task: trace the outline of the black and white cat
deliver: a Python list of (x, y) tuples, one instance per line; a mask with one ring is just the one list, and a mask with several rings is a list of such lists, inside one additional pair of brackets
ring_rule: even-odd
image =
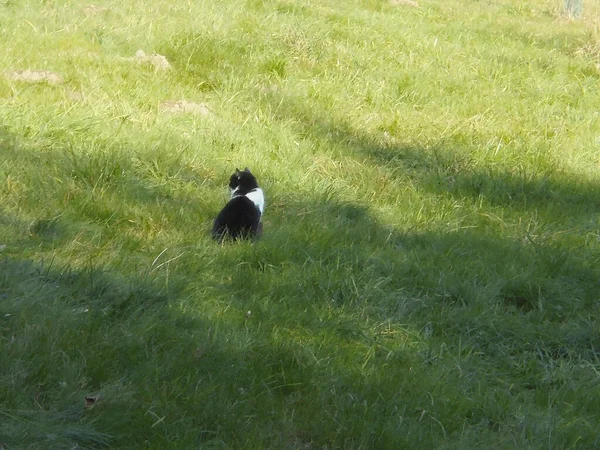
[(215, 220), (212, 231), (212, 236), (219, 241), (223, 241), (227, 237), (235, 239), (242, 238), (251, 238), (255, 239), (259, 238), (262, 232), (262, 227), (261, 218), (264, 211), (265, 202), (263, 191), (259, 187), (256, 179), (249, 169), (245, 168), (242, 172), (238, 168), (230, 178), (229, 187), (231, 194), (231, 199), (220, 212)]

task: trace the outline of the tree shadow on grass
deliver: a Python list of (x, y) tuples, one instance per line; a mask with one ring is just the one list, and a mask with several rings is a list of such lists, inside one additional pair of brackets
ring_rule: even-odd
[[(10, 448), (14, 446), (69, 448), (76, 445), (88, 448), (127, 447), (143, 441), (153, 445), (176, 445), (181, 448), (208, 445), (220, 447), (275, 446), (282, 449), (316, 445), (363, 447), (376, 439), (372, 426), (381, 421), (375, 411), (364, 412), (364, 402), (380, 394), (377, 388), (364, 383), (360, 374), (348, 372), (342, 367), (314, 360), (316, 354), (329, 357), (310, 342), (276, 341), (261, 332), (260, 318), (240, 316), (224, 322), (203, 317), (201, 302), (190, 315), (179, 308), (184, 289), (167, 292), (164, 284), (143, 276), (131, 279), (93, 267), (77, 270), (5, 257), (0, 260), (0, 344), (3, 348), (3, 363), (0, 369), (1, 441)], [(232, 291), (221, 294), (231, 301)]]
[[(526, 427), (525, 443), (547, 442), (548, 428), (522, 424), (518, 419), (524, 408), (533, 414), (548, 410), (549, 396), (579, 406), (560, 413), (554, 406), (550, 418), (563, 424), (560, 443), (593, 442), (597, 431), (575, 426), (578, 409), (596, 415), (595, 397), (586, 393), (564, 394), (562, 387), (570, 377), (589, 384), (589, 373), (552, 369), (575, 361), (592, 365), (600, 337), (593, 320), (578, 313), (593, 310), (597, 270), (559, 247), (489, 236), (472, 229), (459, 232), (401, 232), (381, 224), (363, 204), (343, 201), (331, 194), (270, 209), (264, 239), (255, 246), (240, 244), (218, 247), (198, 265), (199, 254), (186, 255), (168, 280), (150, 273), (119, 274), (97, 265), (82, 268), (30, 262), (17, 255), (30, 244), (23, 240), (20, 248), (0, 260), (2, 344), (9, 351), (0, 373), (3, 410), (14, 417), (0, 431), (1, 441), (19, 446), (26, 437), (31, 445), (131, 446), (145, 441), (152, 445), (300, 448), (414, 448), (415, 442), (432, 449), (451, 438), (475, 446), (483, 441), (506, 445)], [(421, 180), (436, 179), (450, 164), (423, 155), (415, 148), (396, 148), (397, 154), (387, 161), (388, 148), (320, 123), (317, 129), (305, 128), (303, 132), (364, 157), (394, 174), (407, 171), (426, 189), (462, 197), (475, 196), (467, 190), (456, 193)], [(97, 405), (84, 409), (85, 395), (101, 395)], [(512, 208), (513, 202), (491, 192), (492, 200)], [(52, 235), (42, 234), (36, 238), (64, 245)], [(501, 375), (485, 381), (486, 367)], [(173, 208), (167, 201), (158, 210)]]
[[(6, 444), (105, 446), (126, 446), (144, 440), (155, 445), (274, 446), (280, 448), (395, 448), (420, 442), (433, 446), (469, 427), (485, 427), (481, 435), (500, 443), (509, 438), (492, 424), (514, 423), (512, 407), (496, 408), (506, 395), (499, 392), (490, 398), (477, 393), (476, 384), (463, 383), (457, 372), (449, 370), (443, 353), (462, 345), (472, 356), (459, 360), (474, 382), (479, 363), (489, 361), (510, 370), (510, 360), (541, 349), (558, 352), (549, 358), (591, 358), (599, 339), (583, 322), (576, 337), (571, 330), (553, 327), (551, 336), (540, 339), (539, 332), (550, 330), (543, 322), (563, 315), (541, 305), (564, 288), (538, 261), (556, 256), (550, 248), (542, 258), (531, 246), (480, 237), (467, 232), (448, 235), (425, 233), (400, 234), (379, 224), (363, 206), (328, 198), (293, 204), (276, 213), (280, 220), (258, 245), (230, 245), (214, 258), (218, 274), (199, 281), (192, 270), (174, 275), (169, 285), (145, 272), (134, 278), (95, 267), (77, 269), (31, 262), (8, 256), (0, 260), (2, 344), (6, 349), (1, 375), (3, 412), (12, 416), (0, 431)], [(552, 392), (536, 369), (528, 369), (527, 387), (517, 374), (502, 381), (513, 384), (512, 397), (529, 391)], [(506, 303), (502, 293), (517, 274), (525, 277), (517, 288), (527, 307)], [(474, 268), (460, 263), (484, 257), (483, 265), (496, 265), (492, 275), (486, 270), (473, 277)], [(571, 260), (567, 266), (586, 283), (591, 282), (592, 275)], [(227, 303), (226, 316), (215, 315), (206, 301)], [(98, 405), (85, 409), (85, 396), (98, 396)], [(517, 329), (534, 326), (525, 343)]]
[(565, 222), (571, 221), (580, 225), (598, 225), (597, 216), (600, 209), (600, 185), (558, 168), (550, 161), (538, 158), (534, 165), (514, 167), (499, 164), (484, 166), (475, 163), (467, 148), (462, 148), (451, 142), (434, 138), (424, 143), (404, 143), (387, 135), (374, 136), (352, 129), (348, 124), (323, 117), (294, 102), (275, 97), (267, 101), (272, 103), (278, 120), (294, 123), (298, 134), (314, 142), (327, 144), (326, 148), (334, 149), (341, 154), (354, 157), (386, 170), (392, 177), (409, 180), (421, 190), (443, 195), (449, 195), (459, 200), (484, 198), (488, 204), (526, 213), (538, 210), (545, 210), (556, 214), (556, 219)]
[[(0, 374), (3, 421), (0, 431), (4, 444), (100, 447), (128, 446), (141, 440), (157, 445), (237, 447), (272, 446), (279, 448), (396, 448), (420, 442), (434, 447), (451, 435), (457, 438), (465, 427), (512, 423), (512, 407), (498, 408), (494, 402), (532, 390), (552, 390), (532, 368), (525, 387), (519, 377), (504, 376), (513, 386), (511, 393), (482, 396), (475, 384), (463, 383), (458, 373), (448, 369), (441, 345), (452, 351), (457, 333), (461, 333), (461, 347), (474, 356), (459, 359), (472, 382), (479, 380), (476, 370), (481, 361), (495, 360), (501, 368), (511, 358), (555, 344), (570, 357), (590, 358), (599, 341), (584, 331), (579, 341), (563, 341), (566, 332), (557, 329), (550, 342), (541, 342), (534, 332), (525, 344), (515, 334), (516, 328), (536, 322), (537, 309), (522, 311), (498, 298), (477, 297), (478, 284), (452, 272), (456, 258), (441, 257), (448, 265), (431, 274), (428, 258), (445, 249), (463, 259), (473, 243), (468, 237), (396, 236), (375, 223), (365, 210), (355, 205), (318, 203), (290, 207), (299, 213), (322, 205), (317, 217), (328, 218), (327, 238), (333, 247), (315, 246), (310, 236), (301, 232), (315, 217), (273, 234), (258, 245), (234, 247), (219, 262), (228, 267), (231, 279), (202, 280), (204, 285), (215, 283), (211, 297), (230, 303), (225, 321), (208, 313), (197, 286), (184, 274), (167, 288), (164, 281), (144, 274), (126, 278), (96, 266), (77, 270), (7, 257), (0, 259), (0, 341), (5, 350)], [(498, 443), (509, 438), (491, 426), (482, 433)], [(458, 285), (435, 286), (439, 276), (454, 276)], [(505, 310), (505, 317), (481, 318), (482, 311)], [(407, 252), (401, 263), (388, 261), (393, 252)], [(98, 397), (96, 406), (85, 408), (85, 397)], [(280, 247), (290, 233), (295, 239)], [(506, 252), (501, 242), (495, 248)]]
[[(474, 162), (466, 149), (446, 145), (442, 142), (405, 145), (387, 137), (375, 137), (351, 129), (347, 124), (324, 118), (298, 104), (278, 98), (272, 100), (276, 106), (277, 118), (288, 123), (293, 122), (301, 136), (346, 156), (350, 156), (382, 169), (392, 178), (407, 181), (421, 191), (452, 198), (461, 202), (483, 202), (483, 209), (500, 208), (519, 220), (532, 220), (541, 212), (550, 220), (541, 226), (547, 226), (550, 239), (545, 238), (546, 231), (541, 229), (540, 236), (523, 235), (513, 239), (497, 236), (472, 227), (469, 231), (424, 233), (414, 230), (400, 240), (400, 249), (409, 248), (417, 242), (429, 247), (428, 255), (458, 252), (466, 257), (456, 260), (456, 266), (439, 261), (423, 267), (444, 273), (473, 273), (480, 279), (486, 278), (485, 272), (490, 269), (494, 276), (510, 285), (503, 295), (507, 302), (525, 310), (535, 309), (538, 303), (535, 292), (543, 292), (539, 278), (545, 278), (552, 284), (565, 283), (560, 295), (551, 295), (551, 303), (561, 310), (575, 311), (583, 305), (592, 306), (599, 276), (595, 267), (600, 255), (591, 248), (586, 249), (589, 260), (574, 255), (572, 245), (582, 245), (562, 236), (577, 230), (592, 237), (598, 235), (600, 203), (600, 185), (560, 170), (545, 161), (538, 167), (520, 167), (513, 170), (505, 166), (482, 166)], [(348, 233), (357, 236), (378, 228), (376, 223), (367, 223)], [(354, 217), (344, 221), (347, 227), (355, 227)], [(494, 269), (502, 266), (509, 271), (504, 274)], [(505, 255), (502, 265), (496, 259), (498, 255)], [(473, 266), (480, 267), (478, 271), (472, 271)]]
[[(112, 432), (97, 426), (85, 407), (85, 398), (106, 387), (116, 390), (128, 359), (133, 363), (136, 357), (127, 349), (135, 346), (123, 341), (111, 340), (111, 333), (120, 332), (120, 327), (143, 315), (143, 311), (156, 309), (156, 303), (164, 303), (164, 297), (141, 283), (134, 284), (114, 280), (96, 268), (77, 270), (67, 266), (57, 267), (52, 263), (36, 263), (2, 254), (0, 260), (0, 344), (3, 348), (3, 362), (0, 372), (0, 392), (3, 420), (0, 429), (0, 440), (10, 448), (14, 446), (40, 447), (44, 446), (63, 447), (78, 445), (91, 448), (108, 445)], [(111, 371), (120, 366), (121, 371), (114, 379)], [(122, 419), (128, 423), (127, 413)]]

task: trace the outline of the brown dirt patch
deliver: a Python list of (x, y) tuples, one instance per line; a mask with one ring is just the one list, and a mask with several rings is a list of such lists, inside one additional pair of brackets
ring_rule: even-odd
[(54, 72), (48, 71), (42, 71), (26, 69), (24, 70), (5, 71), (5, 75), (9, 80), (26, 82), (31, 83), (46, 83), (54, 85), (62, 83), (63, 79), (60, 75)]
[(140, 63), (143, 64), (149, 64), (153, 66), (158, 70), (166, 71), (171, 69), (172, 67), (167, 60), (165, 56), (158, 54), (152, 54), (148, 55), (142, 50), (137, 50), (134, 57), (128, 57), (122, 58), (122, 60)]
[(201, 103), (189, 102), (185, 100), (174, 101), (172, 100), (162, 102), (159, 106), (159, 110), (166, 112), (177, 113), (181, 114), (182, 113), (194, 114), (195, 115), (207, 117), (211, 115), (211, 113), (207, 105)]
[(100, 399), (100, 395), (90, 395), (85, 397), (84, 402), (84, 409), (90, 409), (96, 405)]

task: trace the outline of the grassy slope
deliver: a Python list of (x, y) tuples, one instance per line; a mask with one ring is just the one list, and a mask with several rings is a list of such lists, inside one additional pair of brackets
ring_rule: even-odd
[[(44, 69), (59, 72), (66, 80), (61, 86), (31, 85), (0, 78), (0, 245), (0, 349), (0, 442), (8, 448), (64, 448), (105, 446), (126, 448), (591, 448), (600, 440), (598, 283), (600, 183), (598, 171), (600, 138), (597, 6), (588, 5), (582, 22), (557, 21), (555, 2), (545, 1), (424, 1), (419, 8), (393, 7), (381, 1), (269, 1), (171, 2), (156, 0), (96, 3), (107, 10), (86, 10), (81, 1), (0, 1), (0, 69)], [(268, 197), (264, 239), (257, 245), (216, 246), (207, 236), (211, 220), (225, 200), (226, 179), (236, 165), (254, 168)], [(160, 113), (160, 101), (185, 99), (208, 104), (211, 117)], [(166, 55), (174, 70), (165, 73), (125, 60), (138, 49)], [(85, 395), (101, 395), (96, 407), (83, 410)]]

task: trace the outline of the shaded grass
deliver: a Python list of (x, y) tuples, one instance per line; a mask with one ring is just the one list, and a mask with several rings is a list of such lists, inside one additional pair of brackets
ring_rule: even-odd
[[(0, 79), (0, 350), (0, 443), (10, 448), (483, 448), (592, 448), (598, 444), (598, 274), (597, 78), (593, 15), (580, 22), (556, 22), (556, 7), (538, 0), (529, 2), (425, 3), (414, 9), (395, 8), (384, 2), (227, 2), (223, 3), (103, 2), (107, 10), (91, 13), (74, 1), (2, 3), (0, 38), (9, 43), (0, 63), (2, 69), (33, 67), (60, 72), (66, 80), (62, 86), (28, 85)], [(215, 246), (208, 233), (212, 219), (225, 200), (225, 181), (234, 166), (250, 166), (268, 194), (264, 238), (258, 245)], [(183, 99), (208, 103), (213, 116), (163, 115), (157, 109), (161, 101)], [(141, 49), (166, 55), (174, 70), (165, 73), (121, 59)], [(93, 408), (84, 408), (85, 396), (100, 396)]]

